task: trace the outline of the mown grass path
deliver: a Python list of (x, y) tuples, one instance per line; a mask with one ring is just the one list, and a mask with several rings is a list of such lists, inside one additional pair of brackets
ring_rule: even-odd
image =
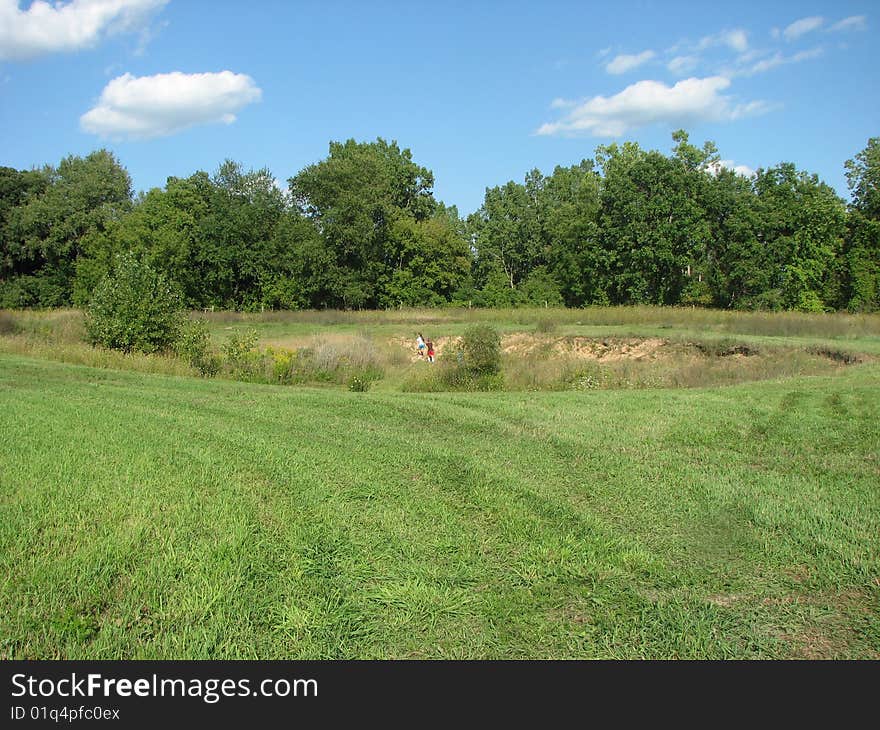
[(856, 366), (839, 376), (767, 382), (712, 390), (679, 390), (409, 395), (276, 387), (110, 371), (4, 355), (0, 362), (0, 652), (6, 658), (575, 658), (880, 657), (880, 367)]

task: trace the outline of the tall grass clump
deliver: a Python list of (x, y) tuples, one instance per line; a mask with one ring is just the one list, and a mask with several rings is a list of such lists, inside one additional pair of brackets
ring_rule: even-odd
[(279, 347), (257, 348), (258, 336), (256, 332), (232, 333), (222, 346), (218, 362), (218, 370), (222, 376), (232, 379), (285, 385), (298, 384), (328, 384), (345, 385), (351, 390), (360, 391), (367, 390), (371, 384), (384, 376), (384, 368), (371, 340), (357, 338), (352, 345), (346, 348), (331, 340), (316, 338), (311, 346), (294, 349)]
[(311, 351), (313, 375), (314, 379), (329, 382), (348, 382), (353, 378), (366, 382), (376, 381), (383, 376), (382, 364), (375, 345), (370, 338), (359, 336), (344, 344), (320, 338), (316, 339), (315, 344)]
[(83, 343), (85, 333), (83, 313), (76, 309), (37, 310), (5, 310), (0, 313), (0, 318), (7, 320), (5, 326), (0, 323), (0, 336), (20, 335), (49, 342), (68, 344)]

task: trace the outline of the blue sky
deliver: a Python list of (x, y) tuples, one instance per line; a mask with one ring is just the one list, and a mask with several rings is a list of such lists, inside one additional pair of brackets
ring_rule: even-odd
[(480, 206), (485, 188), (522, 178), (531, 167), (547, 172), (592, 156), (597, 145), (634, 139), (646, 148), (669, 151), (671, 130), (684, 126), (697, 144), (714, 139), (726, 164), (744, 172), (788, 160), (819, 176), (847, 197), (843, 164), (880, 133), (880, 94), (878, 90), (880, 7), (873, 2), (741, 2), (717, 5), (692, 2), (538, 3), (500, 2), (234, 2), (230, 0), (75, 0), (50, 4), (0, 0), (0, 164), (24, 169), (107, 146), (131, 173), (136, 191), (163, 185), (168, 175), (186, 176), (201, 168), (212, 173), (226, 157), (252, 168), (268, 167), (282, 181), (327, 155), (329, 140), (387, 138), (411, 149), (415, 160), (434, 171), (436, 196), (466, 214)]

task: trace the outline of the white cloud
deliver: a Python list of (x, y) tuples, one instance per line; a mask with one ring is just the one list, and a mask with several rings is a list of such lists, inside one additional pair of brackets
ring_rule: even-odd
[(679, 75), (686, 75), (695, 69), (699, 62), (699, 57), (691, 55), (686, 55), (682, 56), (677, 56), (671, 59), (667, 64), (668, 70), (674, 74)]
[(596, 96), (577, 104), (558, 121), (543, 124), (535, 133), (539, 135), (560, 135), (569, 136), (584, 135), (617, 137), (632, 129), (658, 122), (683, 125), (703, 121), (730, 121), (746, 116), (762, 113), (770, 108), (765, 102), (755, 101), (736, 105), (731, 97), (720, 93), (730, 86), (730, 79), (720, 76), (703, 78), (691, 78), (680, 81), (671, 87), (657, 81), (645, 80), (633, 84), (611, 97)]
[(787, 62), (796, 63), (806, 60), (811, 60), (822, 56), (824, 52), (821, 46), (807, 51), (802, 51), (794, 54)]
[(21, 60), (56, 52), (67, 52), (92, 47), (106, 36), (122, 32), (145, 31), (151, 15), (163, 7), (169, 0), (74, 0), (49, 4), (41, 0), (34, 2), (25, 10), (19, 9), (19, 0), (0, 0), (0, 60)]
[(765, 72), (782, 65), (797, 63), (807, 60), (811, 60), (820, 57), (823, 53), (823, 49), (819, 47), (813, 49), (799, 52), (790, 56), (786, 56), (779, 51), (772, 56), (756, 63), (747, 70), (747, 75), (751, 75)]
[(260, 100), (262, 93), (250, 76), (224, 71), (217, 73), (186, 74), (179, 72), (143, 77), (135, 77), (127, 73), (110, 81), (103, 90), (97, 105), (79, 118), (83, 131), (110, 138), (143, 139), (170, 135), (195, 125), (221, 122), (229, 124), (235, 121), (235, 113), (246, 105)]
[(158, 34), (162, 30), (169, 26), (169, 21), (165, 21), (152, 25), (145, 25), (140, 31), (138, 45), (134, 52), (134, 56), (144, 56), (147, 47)]
[(711, 47), (720, 46), (724, 45), (740, 53), (745, 51), (748, 47), (748, 39), (746, 31), (739, 29), (725, 30), (717, 34), (703, 37), (697, 45), (697, 50), (704, 50)]
[(867, 17), (863, 15), (858, 15), (845, 18), (832, 25), (828, 30), (834, 32), (855, 30), (859, 31), (867, 29)]
[(717, 175), (721, 168), (725, 168), (731, 170), (737, 174), (746, 177), (752, 177), (757, 172), (752, 168), (744, 164), (737, 165), (733, 160), (720, 160), (717, 162), (709, 165), (707, 169), (712, 175)]
[(748, 47), (748, 41), (746, 32), (741, 30), (735, 30), (724, 33), (724, 42), (732, 49), (738, 52), (744, 52)]
[(762, 73), (783, 64), (785, 61), (783, 54), (778, 52), (771, 57), (762, 60), (755, 64), (749, 69), (749, 73), (752, 74)]
[(623, 54), (615, 56), (605, 67), (608, 73), (615, 74), (621, 74), (638, 67), (655, 57), (656, 53), (652, 50), (646, 50), (638, 54), (630, 55)]
[(820, 16), (810, 16), (795, 21), (786, 27), (782, 33), (786, 41), (792, 41), (808, 33), (819, 29), (824, 23), (824, 18)]
[(766, 53), (766, 51), (757, 49), (753, 49), (741, 54), (736, 58), (736, 62), (740, 64), (747, 63), (756, 59), (759, 58)]

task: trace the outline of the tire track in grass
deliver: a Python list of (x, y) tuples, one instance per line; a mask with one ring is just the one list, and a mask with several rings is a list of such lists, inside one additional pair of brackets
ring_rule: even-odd
[[(228, 445), (234, 449), (241, 440), (242, 424), (240, 419), (235, 422), (232, 430), (227, 433), (223, 433), (223, 429), (218, 429), (215, 427), (210, 436), (211, 441), (216, 444), (219, 441), (224, 443), (224, 451)], [(183, 428), (181, 424), (168, 423), (167, 432), (179, 431)], [(249, 445), (253, 453), (257, 453), (259, 449), (254, 448), (255, 444), (250, 440)], [(251, 462), (250, 468), (257, 466), (262, 460)], [(357, 633), (346, 627), (347, 633), (352, 634)], [(127, 411), (131, 413), (132, 409), (128, 407)], [(244, 429), (246, 433), (248, 429)]]
[[(158, 441), (162, 440), (157, 438), (158, 434), (151, 434), (149, 428), (144, 428), (143, 436), (148, 439), (152, 437)], [(59, 410), (63, 411), (63, 406), (59, 409), (56, 401), (55, 408), (56, 417), (64, 414), (59, 414)], [(104, 484), (109, 484), (108, 480), (104, 479), (99, 481)], [(137, 423), (137, 426), (142, 428), (146, 425), (143, 423)], [(72, 408), (74, 414), (78, 412), (78, 408)], [(83, 550), (82, 546), (78, 545), (77, 547), (80, 552)], [(129, 413), (127, 417), (131, 417)]]
[[(101, 521), (102, 503), (76, 476), (82, 460), (66, 446), (56, 427), (64, 416), (64, 404), (53, 403), (54, 409), (49, 418), (32, 392), (24, 396), (28, 418), (23, 423), (14, 408), (6, 408), (0, 418), (0, 428), (8, 433), (4, 419), (12, 419), (17, 436), (14, 447), (3, 452), (3, 508), (5, 516), (2, 558), (8, 579), (4, 585), (2, 603), (17, 595), (14, 605), (2, 613), (17, 626), (32, 626), (30, 631), (52, 648), (51, 656), (76, 656), (80, 646), (96, 641), (104, 623), (103, 619), (112, 601), (106, 597), (121, 594), (126, 575), (137, 562), (145, 531), (136, 509), (124, 503), (115, 524)], [(11, 655), (38, 656), (45, 650), (38, 645), (14, 640), (6, 645)], [(53, 558), (46, 562), (47, 553)]]
[[(136, 505), (148, 515), (149, 496), (182, 502), (158, 514), (150, 572), (134, 571), (132, 593), (149, 596), (162, 619), (158, 634), (143, 633), (143, 650), (153, 656), (245, 656), (248, 649), (275, 656), (294, 651), (317, 655), (474, 656), (770, 656), (788, 651), (793, 640), (768, 644), (766, 618), (721, 595), (714, 604), (698, 593), (706, 572), (694, 571), (691, 584), (652, 594), (652, 587), (677, 578), (642, 542), (651, 534), (647, 525), (628, 535), (602, 506), (614, 485), (607, 482), (587, 501), (579, 483), (602, 468), (602, 460), (588, 459), (580, 445), (609, 422), (608, 408), (622, 403), (624, 420), (640, 405), (663, 401), (610, 395), (590, 402), (599, 412), (583, 411), (583, 403), (543, 397), (534, 405), (521, 398), (432, 400), (435, 419), (406, 425), (424, 403), (402, 396), (333, 394), (132, 376), (105, 389), (57, 378), (51, 406), (45, 396), (34, 395), (25, 408), (55, 415), (65, 424), (87, 424), (95, 412), (82, 411), (110, 399), (116, 407), (99, 413), (103, 431), (94, 439), (114, 437), (114, 450), (141, 443), (128, 471), (135, 477), (152, 466), (156, 473)], [(650, 437), (640, 447), (623, 452), (614, 463), (643, 480), (658, 478), (667, 485), (666, 466), (687, 470), (690, 454), (667, 455), (677, 436), (668, 426), (696, 403), (689, 395), (650, 429), (644, 419), (614, 433), (623, 440)], [(181, 574), (179, 590), (161, 591), (164, 561)], [(170, 530), (177, 530), (178, 549), (197, 548), (185, 561), (168, 552)], [(202, 621), (173, 627), (171, 618), (183, 619), (178, 598)], [(200, 398), (223, 399), (218, 412), (186, 407)], [(804, 627), (804, 616), (775, 609), (778, 620)], [(639, 499), (639, 483), (621, 484), (631, 504)], [(743, 626), (750, 618), (766, 628), (751, 638)], [(687, 519), (704, 520), (708, 507), (695, 504)], [(559, 432), (545, 419), (547, 408), (557, 408)], [(74, 473), (96, 473), (81, 461), (70, 466)], [(271, 626), (262, 613), (275, 606)], [(820, 529), (840, 528), (835, 520)], [(577, 470), (569, 463), (583, 455)]]
[[(576, 512), (565, 501), (530, 488), (501, 463), (483, 453), (463, 458), (459, 453), (436, 450), (430, 455), (433, 461), (442, 463), (444, 480), (438, 483), (438, 489), (461, 504), (459, 508), (477, 515), (492, 515), (495, 529), (491, 536), (494, 554), (499, 561), (491, 573), (490, 595), (484, 604), (485, 619), (497, 634), (496, 642), (511, 650), (528, 636), (532, 642), (542, 634), (548, 656), (561, 651), (558, 637), (544, 625), (546, 612), (558, 604), (608, 590), (607, 584), (618, 577), (621, 564), (636, 555), (631, 546), (613, 537), (595, 517)], [(506, 425), (497, 433), (484, 434), (492, 444), (508, 438)]]
[[(465, 479), (460, 479), (462, 478), (455, 480), (455, 483), (460, 484), (466, 483), (468, 481)], [(556, 517), (560, 516), (557, 514), (553, 516)]]

